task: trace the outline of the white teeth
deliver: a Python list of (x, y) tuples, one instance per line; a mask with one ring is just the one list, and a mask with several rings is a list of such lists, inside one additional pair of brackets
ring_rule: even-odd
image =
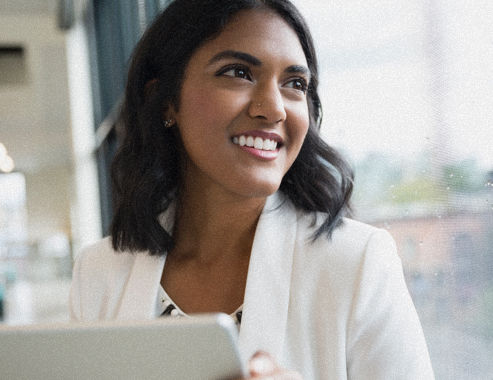
[(260, 137), (255, 137), (242, 135), (238, 137), (237, 136), (233, 137), (233, 143), (237, 145), (244, 146), (253, 147), (256, 149), (269, 151), (273, 151), (277, 149), (277, 142), (274, 140), (266, 139), (264, 140)]
[(266, 150), (272, 150), (272, 151), (276, 149), (277, 147), (277, 143), (276, 141), (267, 139), (268, 140), (264, 140), (263, 149)]

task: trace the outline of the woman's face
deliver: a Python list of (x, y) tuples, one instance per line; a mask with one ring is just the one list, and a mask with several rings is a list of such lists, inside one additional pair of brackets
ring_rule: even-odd
[(185, 150), (185, 187), (193, 184), (202, 190), (215, 189), (243, 197), (265, 197), (277, 191), (284, 176), (298, 155), (309, 126), (309, 115), (306, 90), (310, 79), (307, 62), (297, 35), (284, 20), (270, 11), (262, 10), (252, 10), (239, 12), (217, 37), (201, 46), (192, 56), (186, 68), (180, 94), (179, 110), (168, 115), (176, 119)]

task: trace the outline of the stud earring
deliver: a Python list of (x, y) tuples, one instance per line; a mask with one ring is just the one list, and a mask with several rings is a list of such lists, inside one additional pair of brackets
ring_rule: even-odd
[(165, 128), (170, 128), (173, 124), (173, 119), (168, 119), (163, 122)]

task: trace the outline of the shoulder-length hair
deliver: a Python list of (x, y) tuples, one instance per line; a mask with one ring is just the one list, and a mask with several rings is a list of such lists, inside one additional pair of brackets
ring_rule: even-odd
[(135, 48), (131, 61), (125, 95), (118, 122), (123, 134), (122, 144), (114, 159), (112, 167), (112, 179), (115, 207), (111, 229), (112, 243), (115, 250), (146, 251), (155, 255), (164, 254), (173, 248), (173, 238), (159, 223), (158, 216), (167, 209), (175, 197), (181, 180), (180, 161), (180, 141), (176, 128), (164, 128), (162, 119), (171, 105), (178, 110), (180, 91), (185, 69), (193, 53), (205, 42), (212, 39), (220, 33), (233, 15), (242, 10), (262, 8), (271, 10), (284, 19), (296, 32), (304, 52), (311, 74), (307, 97), (310, 119), (308, 132), (298, 157), (281, 182), (280, 189), (298, 209), (308, 212), (324, 212), (325, 220), (313, 235), (314, 240), (323, 234), (330, 236), (334, 228), (340, 225), (343, 217), (349, 210), (349, 201), (352, 191), (353, 174), (349, 166), (339, 154), (322, 140), (319, 134), (322, 115), (318, 90), (318, 65), (311, 34), (301, 14), (288, 0), (175, 0), (151, 25)]

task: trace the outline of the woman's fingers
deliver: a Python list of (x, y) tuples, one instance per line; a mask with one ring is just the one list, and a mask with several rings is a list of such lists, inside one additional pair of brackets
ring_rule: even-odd
[(280, 368), (274, 359), (267, 353), (260, 351), (255, 354), (251, 359), (249, 363), (249, 370), (251, 379), (260, 380), (303, 380), (300, 374), (296, 372), (287, 370)]
[(300, 374), (297, 372), (280, 369), (279, 370), (272, 374), (266, 375), (254, 376), (247, 379), (241, 379), (244, 380), (303, 380)]
[(274, 360), (269, 354), (261, 351), (260, 351), (252, 355), (254, 356), (250, 359), (249, 366), (249, 372), (252, 377), (269, 375), (273, 374), (279, 369), (276, 362)]

